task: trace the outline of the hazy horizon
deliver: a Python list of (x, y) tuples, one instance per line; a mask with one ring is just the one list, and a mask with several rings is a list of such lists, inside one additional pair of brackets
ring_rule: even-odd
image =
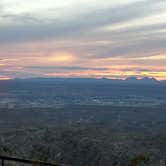
[(76, 79), (85, 80), (83, 79), (88, 80), (102, 80), (115, 81), (113, 80), (118, 81), (127, 81), (129, 82), (136, 81), (140, 82), (138, 81), (159, 82), (164, 82), (164, 84), (166, 80), (160, 80), (153, 77), (138, 77), (132, 76), (124, 78), (114, 78), (98, 77), (100, 78), (96, 77), (80, 77), (82, 76), (78, 77), (79, 76), (75, 77), (66, 77), (60, 76), (58, 77), (35, 77), (19, 78), (20, 77), (12, 78), (6, 77), (5, 79), (5, 77), (0, 79), (0, 81), (16, 80), (20, 79), (18, 80), (29, 80), (33, 79), (31, 80), (36, 79), (52, 79), (50, 80), (54, 79), (52, 80), (60, 79), (71, 80), (69, 79), (78, 80)]

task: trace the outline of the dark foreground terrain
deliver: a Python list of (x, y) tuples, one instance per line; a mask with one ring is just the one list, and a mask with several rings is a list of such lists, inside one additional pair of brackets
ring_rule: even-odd
[(128, 165), (133, 158), (140, 156), (144, 156), (148, 161), (147, 165), (156, 165), (165, 160), (166, 144), (166, 135), (165, 131), (166, 127), (166, 108), (146, 108), (142, 107), (138, 108), (130, 107), (122, 108), (124, 107), (100, 106), (66, 106), (68, 107), (53, 109), (20, 109), (11, 109), (1, 110), (0, 113), (1, 148), (0, 150), (2, 154), (5, 154), (54, 162), (70, 164), (74, 166), (108, 166), (117, 161), (122, 165)]
[(107, 83), (99, 84), (83, 83), (78, 83), (62, 84), (62, 82), (55, 84), (52, 82), (37, 83), (9, 82), (5, 83), (1, 83), (0, 98), (0, 154), (44, 161), (68, 164), (72, 166), (112, 166), (116, 164), (120, 166), (134, 166), (137, 162), (139, 166), (165, 166), (166, 152), (166, 106), (165, 108), (166, 95), (164, 85), (128, 85), (124, 84), (118, 85), (111, 85)]

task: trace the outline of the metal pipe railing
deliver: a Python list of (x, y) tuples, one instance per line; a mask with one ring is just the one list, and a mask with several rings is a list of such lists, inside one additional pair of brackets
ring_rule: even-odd
[(5, 161), (13, 161), (19, 163), (29, 164), (33, 165), (48, 166), (68, 166), (66, 165), (60, 164), (56, 164), (40, 161), (31, 160), (27, 159), (23, 159), (14, 157), (2, 156), (0, 156), (1, 164), (1, 166), (5, 166)]

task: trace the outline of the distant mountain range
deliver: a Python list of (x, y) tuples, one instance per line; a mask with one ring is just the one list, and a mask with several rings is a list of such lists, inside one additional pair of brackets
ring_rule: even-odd
[(17, 78), (13, 80), (16, 81), (36, 81), (34, 82), (39, 81), (52, 81), (50, 82), (57, 81), (61, 81), (65, 82), (63, 81), (70, 82), (99, 82), (116, 83), (120, 83), (137, 84), (158, 84), (163, 83), (161, 84), (166, 84), (166, 80), (160, 81), (159, 81), (154, 78), (145, 77), (140, 79), (139, 79), (136, 77), (129, 77), (124, 80), (120, 79), (116, 79), (100, 78), (101, 79), (95, 78), (44, 78), (41, 77), (37, 78), (29, 78), (23, 79)]
[(140, 79), (139, 79), (136, 77), (129, 77), (127, 78), (123, 81), (127, 82), (131, 83), (129, 82), (134, 83), (153, 83), (162, 82), (160, 81), (159, 81), (154, 78), (145, 77)]

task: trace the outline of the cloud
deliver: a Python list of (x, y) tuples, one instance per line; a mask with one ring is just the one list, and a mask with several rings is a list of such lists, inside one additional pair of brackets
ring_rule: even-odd
[(86, 67), (72, 66), (27, 66), (24, 68), (32, 69), (37, 70), (35, 69), (40, 70), (55, 70), (53, 71), (58, 70), (65, 71), (63, 70), (72, 71), (77, 70), (78, 71), (89, 70), (93, 70), (98, 71), (98, 70), (102, 71), (107, 70), (107, 68), (103, 68), (93, 67)]
[(0, 50), (1, 74), (17, 77), (42, 76), (46, 74), (52, 76), (60, 75), (71, 76), (73, 75), (77, 76), (81, 75), (86, 76), (99, 76), (116, 77), (132, 75), (154, 75), (155, 77), (166, 78), (165, 74), (166, 40), (166, 24), (165, 20), (166, 14), (166, 4), (165, 0), (126, 0), (125, 2), (121, 0), (117, 1), (106, 1), (108, 2), (93, 0), (90, 3), (88, 0), (50, 1), (45, 5), (46, 0), (40, 0), (40, 4), (32, 0), (25, 2), (21, 1), (16, 5), (17, 0), (7, 0), (0, 3)]
[[(151, 1), (143, 0), (145, 1), (140, 1), (114, 7), (109, 7), (102, 9), (96, 9), (96, 11), (85, 13), (87, 14), (79, 14), (76, 16), (65, 17), (60, 20), (56, 19), (48, 23), (47, 20), (41, 20), (41, 23), (37, 21), (35, 17), (24, 15), (18, 16), (20, 15), (15, 15), (7, 14), (6, 17), (10, 17), (15, 20), (12, 25), (7, 25), (1, 26), (0, 31), (0, 42), (19, 42), (31, 40), (38, 40), (52, 38), (65, 38), (78, 37), (83, 35), (89, 31), (93, 31), (97, 28), (105, 25), (112, 24), (112, 25), (116, 24), (130, 21), (135, 19), (142, 18), (146, 17), (146, 16), (161, 12), (163, 9), (157, 10), (155, 5), (163, 1)], [(25, 22), (25, 20), (32, 20), (37, 22), (35, 23)]]
[(41, 20), (39, 20), (36, 18), (32, 16), (27, 13), (27, 14), (18, 15), (14, 14), (1, 14), (0, 17), (4, 19), (8, 19), (13, 21), (14, 22), (30, 23), (35, 23), (36, 21), (36, 23), (40, 21)]

